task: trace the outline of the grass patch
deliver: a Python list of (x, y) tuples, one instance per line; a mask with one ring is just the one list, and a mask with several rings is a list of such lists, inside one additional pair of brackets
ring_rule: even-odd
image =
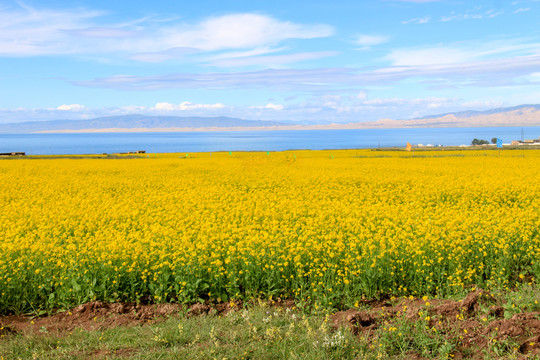
[(207, 313), (196, 315), (189, 311), (180, 311), (161, 322), (150, 321), (136, 326), (121, 326), (89, 331), (78, 329), (61, 332), (49, 331), (45, 326), (29, 331), (2, 335), (0, 339), (0, 359), (182, 359), (452, 359), (540, 359), (540, 306), (536, 299), (540, 298), (540, 288), (524, 285), (514, 290), (500, 293), (475, 290), (461, 300), (402, 297), (359, 307), (335, 314), (307, 313), (295, 307), (277, 307), (261, 301), (256, 305), (234, 306), (227, 312), (219, 313), (214, 309)]
[(3, 359), (85, 359), (90, 357), (144, 359), (324, 359), (351, 359), (367, 351), (348, 329), (331, 330), (327, 317), (320, 315), (305, 315), (296, 310), (259, 306), (251, 309), (241, 309), (229, 312), (226, 316), (209, 315), (194, 317), (174, 316), (162, 323), (131, 327), (121, 327), (97, 331), (76, 330), (66, 334), (5, 335), (0, 341)]

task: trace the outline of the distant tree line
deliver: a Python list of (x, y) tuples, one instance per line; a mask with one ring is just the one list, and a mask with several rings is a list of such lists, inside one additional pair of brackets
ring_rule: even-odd
[[(486, 140), (474, 138), (471, 143), (471, 145), (486, 145), (490, 143)], [(495, 141), (496, 143), (496, 140), (494, 137)]]

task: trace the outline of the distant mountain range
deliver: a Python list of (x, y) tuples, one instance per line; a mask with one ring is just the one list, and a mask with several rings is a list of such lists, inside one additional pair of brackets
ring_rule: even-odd
[(491, 109), (489, 110), (479, 111), (471, 110), (451, 113), (447, 113), (434, 115), (430, 115), (414, 119), (414, 120), (419, 119), (425, 119), (438, 118), (443, 117), (448, 115), (452, 115), (458, 118), (470, 118), (476, 116), (480, 116), (491, 115), (495, 114), (513, 112), (522, 110), (531, 109), (540, 110), (540, 105), (536, 104), (527, 104), (511, 107)]
[(101, 117), (88, 120), (70, 120), (38, 121), (4, 124), (0, 124), (0, 133), (68, 132), (136, 132), (201, 131), (250, 130), (292, 130), (393, 128), (449, 127), (485, 127), (508, 126), (540, 126), (540, 105), (533, 104), (482, 111), (467, 111), (434, 115), (414, 119), (402, 120), (381, 119), (377, 121), (341, 124), (294, 125), (289, 121), (270, 121), (248, 120), (226, 117), (187, 117), (165, 116), (151, 116), (138, 114)]
[(488, 127), (511, 126), (540, 126), (540, 105), (533, 104), (531, 105), (523, 105), (511, 107), (494, 109), (483, 111), (467, 111), (434, 115), (408, 120), (381, 120), (364, 125), (376, 127), (390, 127), (399, 128), (422, 127)]
[(55, 132), (59, 131), (64, 132), (69, 130), (77, 132), (87, 130), (118, 129), (154, 129), (215, 127), (219, 128), (238, 127), (282, 126), (289, 124), (285, 122), (267, 121), (246, 120), (228, 117), (188, 117), (166, 116), (152, 116), (137, 114), (132, 115), (112, 116), (101, 117), (87, 120), (66, 120), (36, 121), (4, 124), (0, 124), (0, 132), (9, 133)]

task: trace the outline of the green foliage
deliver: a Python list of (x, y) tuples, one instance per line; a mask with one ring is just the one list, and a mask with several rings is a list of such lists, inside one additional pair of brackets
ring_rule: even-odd
[(78, 330), (62, 335), (54, 334), (4, 337), (0, 339), (0, 359), (84, 359), (97, 357), (101, 358), (160, 359), (327, 359), (349, 359), (366, 358), (367, 347), (358, 342), (350, 331), (346, 329), (331, 330), (327, 317), (316, 315), (306, 316), (295, 310), (260, 306), (253, 309), (240, 309), (223, 316), (214, 315), (190, 318), (171, 318), (162, 323), (136, 327), (125, 327), (89, 332)]
[[(95, 331), (76, 329), (70, 332), (58, 333), (42, 326), (33, 333), (0, 336), (0, 359), (83, 359), (92, 358), (171, 359), (334, 359), (403, 359), (408, 358), (443, 359), (453, 358), (459, 354), (467, 358), (501, 359), (522, 359), (519, 349), (523, 340), (509, 336), (500, 336), (499, 329), (489, 325), (501, 319), (490, 314), (491, 306), (502, 301), (505, 305), (505, 318), (524, 311), (535, 312), (539, 310), (540, 289), (528, 284), (524, 284), (513, 290), (498, 294), (490, 293), (478, 301), (479, 308), (475, 315), (456, 320), (442, 315), (427, 301), (412, 314), (407, 314), (407, 305), (396, 314), (380, 312), (375, 328), (361, 330), (356, 336), (347, 328), (333, 328), (329, 315), (315, 313), (307, 314), (296, 308), (284, 308), (269, 306), (264, 302), (244, 308), (234, 307), (228, 314), (218, 315), (214, 310), (208, 315), (197, 317), (187, 317), (185, 312), (159, 323), (149, 323), (141, 326), (112, 328)], [(482, 338), (486, 340), (482, 348), (464, 342), (466, 335), (474, 333), (477, 339)], [(473, 329), (465, 324), (477, 323)]]
[(486, 140), (474, 138), (471, 143), (471, 145), (486, 145), (490, 143)]

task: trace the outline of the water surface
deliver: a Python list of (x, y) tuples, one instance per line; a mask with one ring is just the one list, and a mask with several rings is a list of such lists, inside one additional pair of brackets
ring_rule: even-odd
[(408, 142), (414, 144), (454, 146), (471, 143), (474, 138), (490, 140), (494, 137), (500, 138), (506, 143), (522, 138), (522, 129), (525, 138), (538, 138), (540, 134), (540, 127), (484, 127), (480, 128), (436, 128), (325, 130), (246, 131), (201, 132), (131, 133), (17, 134), (0, 134), (0, 152), (22, 151), (29, 155), (62, 154), (82, 154), (113, 153), (143, 150), (150, 152), (205, 152), (228, 151), (279, 151), (297, 149), (310, 149), (314, 150), (331, 149), (352, 149), (403, 146)]

